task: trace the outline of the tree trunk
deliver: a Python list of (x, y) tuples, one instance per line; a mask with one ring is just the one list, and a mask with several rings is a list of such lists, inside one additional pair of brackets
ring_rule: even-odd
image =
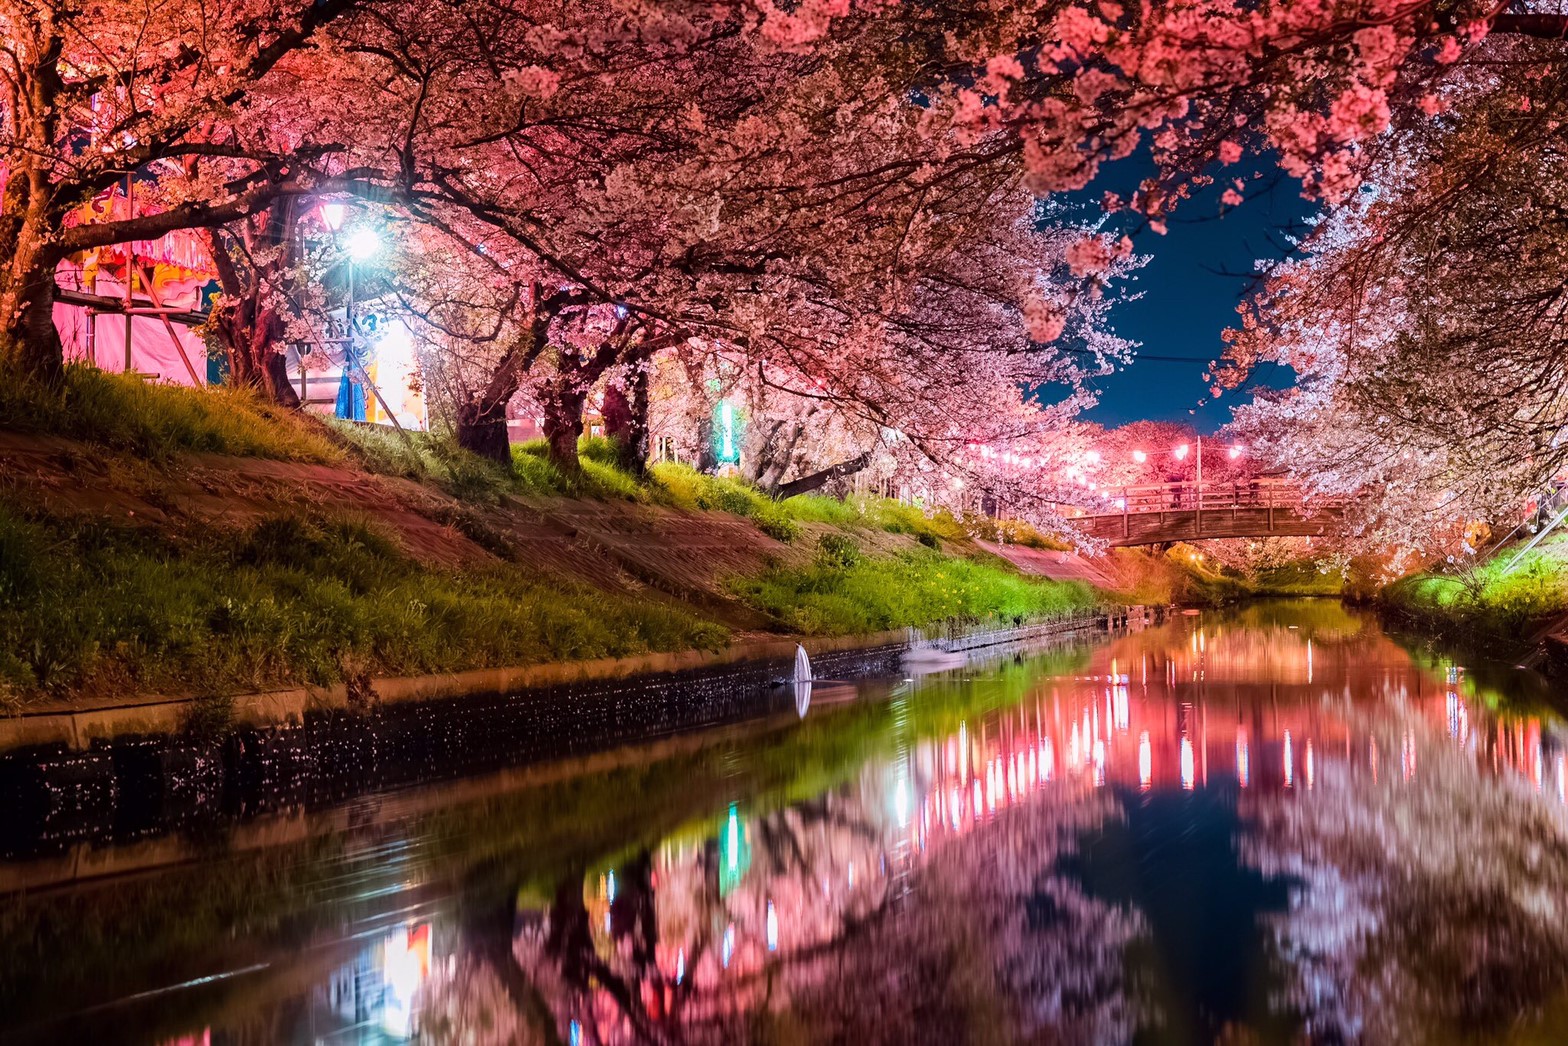
[(544, 409), (543, 428), (548, 444), (548, 458), (565, 476), (576, 476), (581, 470), (577, 447), (583, 430), (583, 409), (586, 399), (586, 393), (556, 389), (550, 391), (541, 397)]
[(853, 459), (848, 460), (780, 485), (773, 493), (775, 498), (782, 499), (817, 490), (833, 480), (853, 474), (863, 469), (871, 462), (871, 452), (866, 452)]
[(267, 355), (265, 363), (266, 387), (272, 401), (288, 410), (300, 410), (304, 403), (290, 381), (287, 372), (285, 354), (281, 351), (272, 351)]
[(511, 459), (510, 441), (506, 424), (505, 403), (497, 405), (477, 395), (458, 405), (455, 426), (457, 443), (462, 448), (483, 457), (503, 463), (509, 463)]
[(645, 473), (650, 452), (648, 379), (645, 367), (639, 364), (631, 366), (623, 383), (619, 385), (612, 385), (606, 390), (603, 410), (606, 433), (615, 443), (618, 451), (618, 464), (626, 471), (639, 476)]
[(302, 405), (298, 392), (288, 380), (285, 357), (278, 344), (283, 329), (281, 320), (272, 310), (258, 310), (259, 289), (255, 289), (226, 304), (212, 325), (228, 359), (230, 385), (255, 389), (268, 401), (289, 409), (299, 409)]
[(0, 355), (6, 370), (23, 379), (57, 385), (63, 378), (63, 349), (53, 317), (55, 294), (54, 275), (52, 271), (35, 272), (23, 278), (20, 284), (0, 296), (0, 308), (4, 309), (5, 325), (0, 334)]
[(299, 394), (288, 379), (285, 356), (279, 344), (285, 330), (282, 318), (272, 309), (262, 304), (268, 281), (275, 271), (251, 271), (246, 279), (242, 279), (217, 230), (208, 230), (208, 241), (223, 293), (222, 301), (211, 325), (226, 353), (229, 366), (229, 384), (256, 389), (269, 401), (289, 409), (299, 409), (302, 405)]

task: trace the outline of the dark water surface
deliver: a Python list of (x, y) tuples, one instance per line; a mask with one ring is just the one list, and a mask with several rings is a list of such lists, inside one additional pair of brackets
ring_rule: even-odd
[(1568, 1042), (1568, 730), (1510, 673), (1407, 651), (1365, 617), (1328, 602), (1303, 600), (1181, 617), (1151, 630), (1023, 654), (973, 658), (965, 669), (816, 687), (803, 718), (786, 699), (725, 713), (713, 728), (558, 763), (539, 762), (358, 796), (304, 794), (259, 810), (209, 809), (206, 815), (11, 846), (0, 863), (0, 1039), (43, 1042), (262, 1043), (531, 1043), (732, 1042), (965, 1043)]

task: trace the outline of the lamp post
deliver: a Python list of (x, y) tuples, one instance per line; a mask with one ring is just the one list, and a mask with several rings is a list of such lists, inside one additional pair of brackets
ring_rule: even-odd
[[(335, 247), (338, 234), (343, 226), (347, 216), (347, 208), (342, 202), (323, 202), (318, 209), (318, 216), (323, 227), (330, 233)], [(302, 358), (301, 360), (301, 402), (307, 401), (307, 378)], [(349, 284), (349, 303), (346, 310), (346, 317), (351, 324), (353, 289), (353, 277), (351, 264)]]
[[(357, 264), (370, 260), (382, 249), (381, 236), (369, 225), (360, 225), (349, 234), (342, 245), (348, 268), (347, 295), (345, 309), (345, 338), (344, 385), (350, 385), (349, 373), (352, 368), (369, 388), (395, 428), (407, 439), (400, 422), (365, 369), (358, 351), (357, 324), (354, 313), (356, 294)], [(333, 235), (335, 243), (347, 216), (347, 207), (341, 203), (329, 202), (321, 204), (319, 212), (322, 223)], [(348, 397), (348, 414), (353, 415), (352, 392), (346, 390)]]

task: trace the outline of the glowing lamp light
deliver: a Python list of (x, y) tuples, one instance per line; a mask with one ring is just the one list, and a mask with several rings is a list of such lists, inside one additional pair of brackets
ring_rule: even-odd
[(1184, 443), (1174, 448), (1173, 455), (1177, 460), (1184, 460), (1190, 449), (1188, 444)]
[(1147, 462), (1147, 453), (1141, 450), (1134, 450), (1132, 453), (1132, 457), (1135, 462), (1141, 464)]
[(1228, 453), (1229, 459), (1234, 460), (1238, 459), (1244, 452), (1244, 448), (1238, 445), (1229, 448)]
[(322, 203), (319, 208), (319, 215), (322, 225), (330, 232), (336, 233), (342, 228), (347, 214), (347, 207), (341, 203)]
[(381, 250), (382, 244), (380, 236), (372, 228), (362, 227), (355, 230), (348, 238), (345, 244), (345, 248), (351, 260), (358, 262), (364, 262), (372, 258)]

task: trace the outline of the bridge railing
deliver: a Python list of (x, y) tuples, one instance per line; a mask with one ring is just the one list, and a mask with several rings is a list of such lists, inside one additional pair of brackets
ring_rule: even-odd
[(1262, 479), (1221, 483), (1210, 482), (1200, 485), (1189, 482), (1177, 482), (1126, 487), (1114, 492), (1109, 491), (1111, 504), (1107, 509), (1090, 510), (1091, 514), (1136, 513), (1159, 511), (1241, 507), (1269, 507), (1300, 504), (1300, 495), (1294, 488), (1276, 480)]
[(1346, 498), (1316, 497), (1308, 503), (1298, 486), (1274, 478), (1197, 484), (1189, 482), (1178, 482), (1103, 489), (1101, 493), (1105, 500), (1095, 506), (1083, 506), (1068, 514), (1083, 517), (1105, 517), (1174, 512), (1239, 510), (1244, 509), (1337, 510), (1344, 507)]

